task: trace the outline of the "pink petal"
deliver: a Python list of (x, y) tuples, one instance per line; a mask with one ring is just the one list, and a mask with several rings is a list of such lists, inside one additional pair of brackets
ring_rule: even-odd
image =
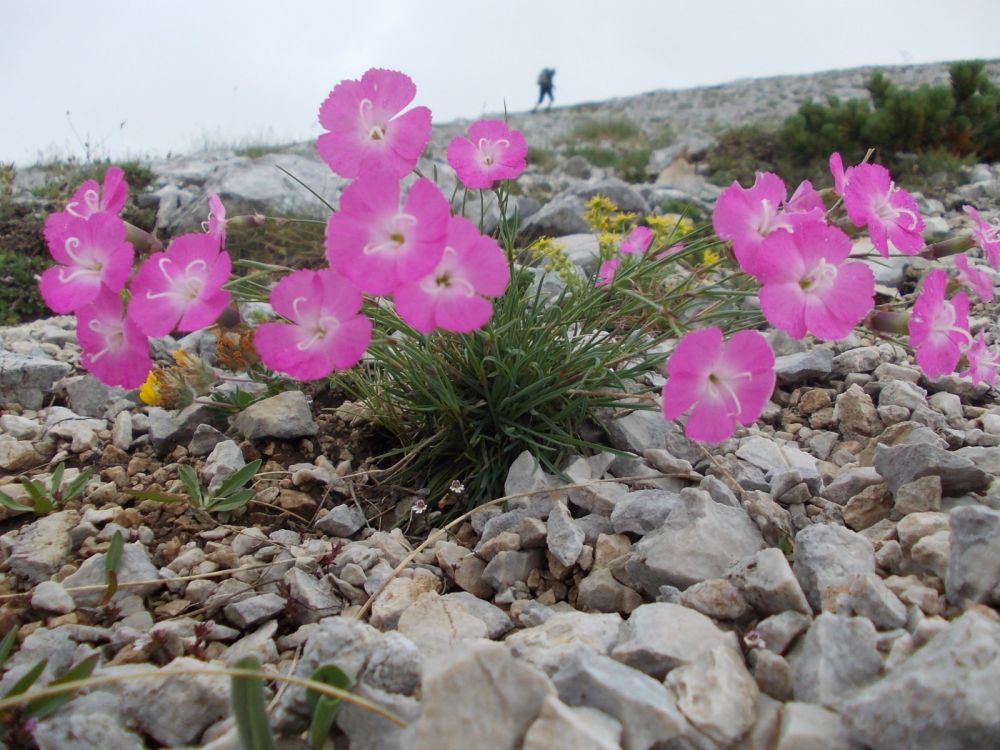
[[(431, 111), (426, 107), (421, 106), (412, 109), (391, 121), (387, 130), (385, 140), (394, 157), (393, 161), (383, 166), (397, 176), (402, 177), (414, 169), (420, 157), (430, 140), (432, 133), (432, 120)], [(366, 161), (365, 167), (375, 168), (379, 165)]]
[(446, 151), (446, 156), (449, 164), (455, 171), (462, 184), (472, 189), (485, 189), (491, 187), (492, 181), (486, 171), (481, 166), (476, 158), (477, 150), (470, 140), (462, 136), (455, 136), (449, 144)]
[(477, 295), (469, 297), (458, 293), (453, 292), (439, 295), (435, 307), (435, 322), (441, 329), (457, 333), (467, 333), (485, 325), (492, 313), (492, 304), (484, 298)]
[(797, 282), (769, 283), (764, 285), (759, 292), (759, 296), (762, 312), (769, 323), (798, 339), (803, 338), (807, 332), (805, 313), (807, 298)]
[(685, 432), (688, 438), (699, 441), (712, 443), (724, 440), (732, 435), (736, 427), (736, 417), (731, 412), (729, 403), (723, 398), (714, 399), (708, 398), (702, 398), (695, 405), (685, 424)]
[(845, 177), (845, 172), (841, 155), (837, 152), (833, 152), (829, 158), (829, 167), (834, 180), (834, 191), (839, 196), (843, 196), (845, 186), (846, 182)]
[(701, 399), (704, 390), (705, 380), (701, 375), (682, 372), (671, 375), (664, 388), (662, 396), (662, 411), (665, 418), (669, 420), (675, 420)]
[(372, 68), (365, 72), (360, 80), (360, 89), (364, 96), (370, 98), (380, 110), (391, 116), (399, 112), (411, 102), (416, 95), (416, 86), (410, 77), (398, 71), (386, 69)]
[(123, 172), (119, 167), (112, 165), (106, 171), (104, 176), (101, 203), (102, 210), (115, 214), (120, 214), (127, 200), (128, 194), (128, 186)]
[(714, 367), (721, 356), (723, 337), (722, 331), (717, 327), (705, 327), (688, 333), (680, 339), (665, 367), (667, 375), (689, 374), (701, 377)]
[(41, 275), (39, 282), (39, 291), (42, 298), (50, 309), (59, 314), (65, 314), (73, 312), (93, 302), (101, 289), (100, 277), (92, 274), (77, 276), (72, 283), (65, 283), (62, 279), (61, 274), (65, 274), (67, 269), (63, 266), (47, 268)]
[(396, 311), (402, 320), (420, 333), (427, 334), (433, 331), (435, 327), (435, 298), (423, 290), (419, 280), (402, 285), (394, 292), (393, 299)]

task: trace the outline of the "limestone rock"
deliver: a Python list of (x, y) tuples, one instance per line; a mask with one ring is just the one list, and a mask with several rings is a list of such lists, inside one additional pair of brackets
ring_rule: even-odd
[(859, 739), (874, 750), (897, 750), (907, 748), (926, 750), (952, 750), (993, 747), (1000, 736), (1000, 694), (995, 688), (1000, 682), (1000, 625), (979, 613), (969, 612), (956, 620), (890, 673), (846, 700), (842, 707), (844, 718)]
[(421, 715), (415, 729), (414, 750), (465, 750), (476, 747), (490, 747), (499, 750), (519, 750), (529, 729), (541, 713), (544, 703), (555, 691), (548, 677), (528, 663), (515, 659), (505, 645), (487, 642), (477, 642), (460, 651), (445, 663), (437, 665), (424, 679), (422, 688)]

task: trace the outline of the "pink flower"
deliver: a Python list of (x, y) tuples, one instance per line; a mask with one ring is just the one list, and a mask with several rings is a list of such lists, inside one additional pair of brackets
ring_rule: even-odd
[(395, 292), (394, 299), (397, 312), (404, 321), (421, 333), (428, 333), (437, 328), (458, 333), (465, 333), (479, 328), (488, 321), (492, 313), (492, 304), (485, 297), (496, 297), (503, 293), (509, 281), (509, 269), (503, 252), (495, 240), (480, 234), (474, 223), (460, 215), (450, 219), (444, 252), (434, 271), (420, 279), (402, 284)]
[(978, 244), (983, 251), (990, 266), (995, 270), (1000, 270), (1000, 224), (984, 221), (975, 207), (967, 205), (962, 208), (974, 220), (973, 234)]
[(602, 262), (599, 267), (597, 280), (595, 282), (596, 287), (606, 286), (612, 283), (615, 277), (618, 268), (621, 262), (621, 255), (615, 255), (615, 256)]
[(425, 107), (416, 107), (401, 115), (400, 111), (410, 103), (416, 94), (416, 87), (409, 77), (397, 71), (370, 68), (359, 80), (343, 80), (333, 89), (319, 109), (319, 122), (328, 132), (318, 137), (317, 151), (335, 173), (351, 180), (372, 169), (383, 169), (398, 179), (413, 170), (431, 135), (431, 111)]
[(502, 119), (483, 119), (475, 122), (468, 128), (469, 137), (457, 136), (451, 140), (447, 148), (447, 160), (456, 172), (459, 179), (466, 187), (473, 189), (489, 189), (496, 180), (517, 178), (526, 167), (527, 143), (519, 130), (510, 130)]
[(57, 213), (49, 217), (58, 216), (59, 229), (46, 233), (50, 254), (59, 265), (48, 269), (41, 275), (39, 286), (40, 293), (48, 306), (57, 313), (73, 312), (95, 300), (103, 285), (117, 293), (123, 288), (131, 271), (134, 253), (133, 246), (126, 240), (127, 232), (124, 222), (112, 213), (99, 211), (87, 219)]
[(968, 258), (965, 254), (955, 256), (955, 264), (958, 271), (958, 280), (984, 301), (992, 301), (994, 297), (993, 281), (990, 275), (971, 267)]
[(950, 302), (945, 299), (947, 276), (943, 269), (935, 269), (925, 277), (922, 290), (915, 303), (908, 324), (911, 345), (916, 349), (916, 360), (929, 378), (954, 372), (963, 348), (972, 342), (968, 327), (969, 298), (962, 292), (956, 293)]
[(817, 209), (822, 212), (826, 209), (823, 200), (818, 191), (815, 190), (809, 180), (804, 180), (796, 189), (790, 199), (786, 202), (784, 207), (786, 212), (793, 213), (801, 213), (813, 211)]
[(780, 229), (765, 238), (757, 255), (757, 276), (763, 285), (759, 294), (762, 312), (770, 323), (797, 338), (802, 338), (808, 331), (819, 338), (835, 340), (846, 337), (874, 305), (874, 277), (870, 268), (863, 262), (846, 262), (853, 244), (845, 233), (820, 221), (796, 227), (794, 233)]
[(226, 227), (227, 223), (225, 207), (219, 197), (216, 193), (211, 193), (208, 198), (209, 212), (207, 222), (203, 223), (203, 228), (209, 236), (216, 237), (218, 240), (220, 248), (224, 248), (226, 241)]
[(403, 208), (399, 208), (399, 182), (385, 173), (371, 173), (363, 176), (343, 190), (339, 211), (329, 218), (326, 233), (326, 257), (333, 268), (350, 279), (364, 292), (375, 294), (391, 294), (402, 284), (423, 278), (435, 269), (443, 254), (449, 219), (449, 203), (441, 192), (429, 179), (419, 179), (410, 189)]
[(209, 234), (184, 234), (172, 240), (166, 251), (153, 254), (141, 266), (132, 283), (132, 300), (129, 307), (129, 315), (147, 336), (163, 336), (174, 330), (193, 331), (213, 324), (229, 302), (230, 294), (222, 288), (231, 273), (231, 259), (227, 252), (219, 250), (218, 240)]
[(718, 442), (732, 435), (738, 424), (749, 425), (759, 417), (773, 390), (775, 383), (774, 354), (766, 339), (757, 331), (741, 331), (732, 336), (724, 347), (722, 331), (714, 326), (690, 332), (681, 339), (666, 365), (667, 380), (663, 394), (663, 415), (668, 420), (676, 419), (691, 408), (685, 427), (686, 434), (692, 439), (709, 442)]
[(100, 188), (95, 180), (88, 180), (82, 183), (66, 205), (65, 212), (70, 215), (86, 219), (99, 212), (107, 212), (117, 215), (122, 211), (128, 196), (128, 186), (125, 180), (123, 171), (118, 167), (112, 165), (106, 170), (103, 181), (103, 187)]
[[(741, 269), (748, 274), (756, 275), (756, 255), (764, 238), (777, 229), (782, 228), (791, 230), (798, 224), (819, 219), (822, 212), (814, 209), (807, 211), (783, 211), (782, 207), (788, 193), (783, 182), (776, 174), (758, 172), (752, 188), (744, 188), (735, 182), (720, 193), (713, 214), (713, 225), (718, 237), (733, 241), (733, 249)], [(800, 196), (800, 204), (810, 199)]]
[(124, 315), (119, 292), (103, 287), (92, 303), (77, 312), (77, 336), (82, 350), (80, 364), (106, 385), (119, 386), (129, 389), (141, 386), (152, 366), (147, 338), (130, 318)]
[(889, 255), (888, 245), (890, 241), (903, 254), (915, 254), (925, 245), (921, 234), (924, 228), (924, 223), (914, 199), (909, 193), (895, 186), (887, 169), (879, 164), (860, 164), (846, 169), (843, 197), (848, 216), (856, 226), (867, 226), (873, 244), (885, 258)]
[(642, 226), (636, 226), (630, 232), (621, 242), (619, 246), (620, 252), (625, 254), (640, 253), (645, 252), (648, 248), (653, 239), (654, 234), (650, 228)]
[(987, 382), (992, 388), (996, 382), (996, 372), (1000, 365), (1000, 354), (987, 348), (984, 334), (980, 332), (965, 353), (969, 368), (959, 374), (964, 377), (970, 377), (974, 386), (978, 386), (980, 382)]
[(288, 319), (290, 323), (270, 322), (259, 325), (255, 332), (255, 347), (266, 367), (300, 380), (315, 380), (326, 376), (336, 369), (348, 369), (360, 360), (370, 341), (372, 329), (371, 320), (359, 313), (362, 301), (361, 293), (345, 278), (329, 268), (320, 271), (300, 270), (285, 276), (272, 290), (270, 299), (273, 310)]

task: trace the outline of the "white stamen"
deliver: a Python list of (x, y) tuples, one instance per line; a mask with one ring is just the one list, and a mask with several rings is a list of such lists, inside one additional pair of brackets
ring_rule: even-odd
[(81, 243), (80, 239), (74, 236), (66, 238), (64, 243), (64, 247), (67, 254), (72, 260), (72, 261), (78, 265), (84, 265), (84, 261), (75, 252)]

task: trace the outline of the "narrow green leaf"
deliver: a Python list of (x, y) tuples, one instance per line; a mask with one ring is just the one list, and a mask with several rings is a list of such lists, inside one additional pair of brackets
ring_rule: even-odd
[(124, 543), (124, 539), (120, 531), (115, 531), (104, 559), (104, 567), (106, 575), (106, 587), (99, 606), (105, 606), (111, 601), (118, 589), (117, 568), (123, 551)]
[(50, 483), (51, 491), (53, 495), (57, 492), (61, 485), (65, 469), (65, 463), (61, 461), (52, 474)]
[(0, 506), (19, 512), (32, 512), (35, 508), (17, 502), (7, 494), (0, 492)]
[(224, 497), (230, 494), (244, 485), (256, 474), (262, 463), (262, 459), (258, 459), (245, 465), (224, 480), (216, 492), (216, 497)]
[(4, 698), (11, 698), (23, 694), (36, 682), (47, 666), (47, 659), (44, 659), (39, 662), (27, 672), (4, 694)]
[[(75, 693), (68, 692), (60, 694), (37, 699), (28, 703), (25, 709), (25, 716), (32, 717), (40, 720), (46, 718), (75, 697)], [(99, 661), (99, 654), (94, 654), (86, 658), (66, 672), (65, 674), (49, 683), (49, 687), (85, 679), (91, 675)]]
[[(277, 750), (277, 744), (270, 726), (264, 697), (263, 680), (256, 677), (233, 677), (231, 681), (231, 701), (234, 718), (241, 746), (245, 750)], [(240, 670), (260, 671), (260, 663), (256, 657), (248, 656), (238, 661), (235, 666)]]
[[(306, 690), (306, 697), (307, 704), (312, 712), (312, 717), (309, 733), (309, 742), (313, 748), (322, 748), (329, 735), (342, 699), (326, 695), (313, 690)], [(352, 681), (351, 677), (334, 664), (325, 664), (317, 668), (311, 675), (311, 680), (324, 683), (336, 688), (347, 690), (351, 687)]]
[(192, 467), (183, 464), (178, 467), (178, 474), (185, 488), (193, 503), (199, 506), (203, 505), (204, 498), (202, 489), (196, 473)]
[(210, 501), (206, 509), (213, 512), (225, 512), (237, 509), (246, 505), (254, 495), (253, 490), (249, 489), (239, 490), (236, 494), (223, 498), (216, 498)]
[(19, 629), (16, 625), (8, 632), (0, 642), (0, 666), (7, 660), (16, 642), (17, 633)]
[(110, 542), (104, 561), (104, 570), (109, 573), (116, 571), (121, 558), (124, 545), (124, 539), (120, 530), (116, 530)]
[(87, 470), (80, 473), (68, 486), (66, 490), (63, 494), (63, 501), (70, 500), (77, 496), (84, 488), (89, 481), (92, 475), (91, 470)]
[(106, 587), (98, 606), (103, 607), (110, 603), (118, 589), (118, 584), (117, 573), (114, 571), (110, 571), (106, 573)]
[(53, 504), (48, 497), (45, 488), (39, 483), (31, 479), (25, 478), (20, 481), (25, 490), (37, 506), (45, 506)]

